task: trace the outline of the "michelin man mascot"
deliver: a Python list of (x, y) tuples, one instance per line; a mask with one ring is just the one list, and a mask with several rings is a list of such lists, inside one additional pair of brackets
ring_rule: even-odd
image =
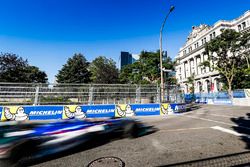
[(71, 112), (69, 107), (65, 106), (64, 108), (65, 112), (65, 115), (69, 118), (81, 119), (85, 119), (86, 117), (86, 115), (82, 110), (80, 106), (78, 106), (75, 108), (75, 112)]
[(4, 114), (7, 120), (16, 121), (22, 121), (27, 120), (29, 119), (28, 115), (24, 112), (24, 108), (23, 107), (19, 107), (14, 115), (14, 112), (13, 115), (10, 111), (10, 108), (6, 107), (4, 107)]
[(128, 117), (135, 116), (135, 114), (130, 105), (126, 105), (126, 106), (125, 110), (122, 110), (120, 106), (117, 106), (117, 112), (119, 116), (124, 117)]
[(170, 104), (168, 104), (166, 109), (163, 104), (162, 106), (161, 104), (161, 110), (164, 115), (171, 114), (173, 114), (173, 109), (172, 109)]

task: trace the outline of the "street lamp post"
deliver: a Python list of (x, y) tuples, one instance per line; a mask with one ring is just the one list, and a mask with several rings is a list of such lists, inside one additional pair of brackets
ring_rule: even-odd
[(160, 84), (161, 90), (161, 95), (160, 102), (163, 102), (164, 98), (164, 88), (163, 73), (163, 67), (162, 52), (163, 52), (162, 49), (163, 51), (162, 46), (162, 33), (167, 19), (170, 14), (175, 8), (176, 7), (172, 6), (171, 7), (169, 11), (164, 20), (160, 30), (160, 62), (161, 78), (161, 86)]

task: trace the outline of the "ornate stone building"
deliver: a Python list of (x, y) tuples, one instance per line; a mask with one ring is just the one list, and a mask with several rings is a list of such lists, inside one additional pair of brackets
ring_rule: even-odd
[(184, 46), (180, 49), (178, 54), (176, 57), (177, 62), (176, 71), (176, 77), (178, 82), (181, 86), (185, 93), (188, 93), (190, 89), (189, 89), (191, 85), (187, 84), (187, 80), (193, 73), (195, 78), (195, 93), (203, 92), (207, 93), (208, 92), (216, 92), (220, 90), (222, 86), (222, 84), (218, 82), (219, 75), (217, 71), (213, 71), (213, 70), (207, 67), (203, 70), (199, 65), (200, 63), (208, 59), (208, 56), (204, 54), (205, 48), (205, 43), (213, 39), (217, 36), (221, 34), (221, 30), (226, 29), (233, 29), (239, 32), (243, 32), (250, 31), (250, 10), (246, 12), (241, 16), (231, 21), (221, 20), (217, 22), (212, 26), (210, 26), (203, 24), (199, 26), (193, 26), (192, 31), (188, 37), (186, 42)]

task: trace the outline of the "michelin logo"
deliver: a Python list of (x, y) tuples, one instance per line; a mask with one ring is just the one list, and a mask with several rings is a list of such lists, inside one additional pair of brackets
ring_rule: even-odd
[(150, 112), (159, 111), (159, 107), (155, 108), (136, 108), (135, 111), (138, 112)]
[(22, 107), (18, 107), (16, 113), (11, 113), (10, 108), (6, 107), (4, 107), (4, 115), (7, 120), (16, 121), (22, 121), (27, 120), (29, 119), (28, 115), (24, 112), (24, 108)]
[(71, 112), (69, 107), (65, 106), (64, 109), (66, 117), (71, 118), (79, 119), (83, 119), (86, 118), (86, 115), (82, 110), (80, 106), (76, 106), (75, 111), (73, 112)]
[(60, 110), (55, 111), (51, 110), (47, 111), (31, 111), (29, 115), (31, 116), (32, 114), (32, 116), (47, 115), (58, 115), (62, 114), (62, 111)]
[(92, 114), (90, 113), (94, 114), (98, 114), (107, 113), (115, 112), (115, 110), (113, 109), (89, 109), (88, 108), (87, 113)]
[(135, 116), (135, 113), (132, 109), (130, 105), (126, 105), (125, 110), (121, 110), (123, 109), (118, 105), (116, 106), (117, 110), (117, 114), (122, 117), (128, 117)]

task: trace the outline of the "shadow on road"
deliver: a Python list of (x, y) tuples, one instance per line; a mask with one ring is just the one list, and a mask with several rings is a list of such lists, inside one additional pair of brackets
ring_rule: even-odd
[(232, 128), (237, 132), (241, 134), (242, 134), (241, 139), (243, 141), (246, 143), (246, 149), (250, 149), (250, 136), (249, 138), (250, 132), (250, 113), (248, 113), (247, 112), (246, 117), (232, 118), (230, 119), (238, 126), (233, 126)]

